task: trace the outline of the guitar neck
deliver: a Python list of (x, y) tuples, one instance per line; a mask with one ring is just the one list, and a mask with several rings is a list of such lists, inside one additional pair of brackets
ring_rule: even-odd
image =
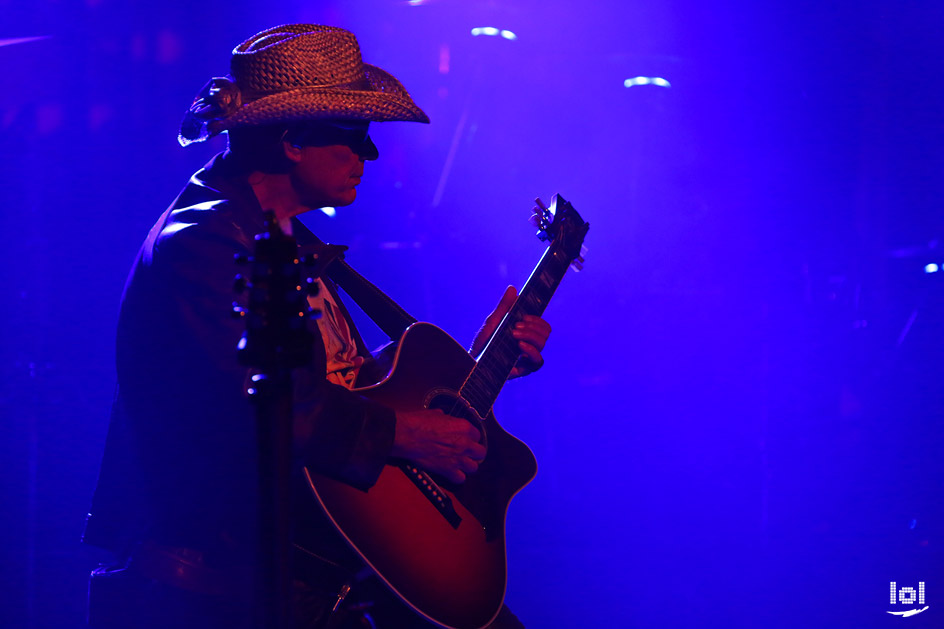
[(541, 316), (573, 260), (555, 242), (547, 249), (522, 289), (516, 301), (500, 324), (478, 359), (477, 363), (460, 391), (460, 395), (483, 417), (488, 413), (520, 356), (518, 341), (512, 334), (513, 327), (527, 315)]

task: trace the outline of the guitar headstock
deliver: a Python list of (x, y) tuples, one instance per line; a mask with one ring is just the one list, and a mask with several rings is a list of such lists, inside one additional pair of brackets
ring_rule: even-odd
[(552, 241), (552, 245), (558, 245), (569, 259), (576, 270), (580, 270), (584, 261), (586, 250), (583, 244), (590, 224), (585, 222), (573, 206), (559, 195), (555, 194), (551, 202), (550, 206), (546, 206), (539, 197), (535, 200), (536, 206), (531, 221), (534, 226), (538, 228), (537, 237), (543, 241)]
[(308, 364), (312, 356), (312, 336), (306, 324), (307, 317), (313, 314), (307, 302), (307, 295), (314, 287), (305, 290), (306, 285), (301, 276), (301, 264), (295, 239), (283, 231), (272, 213), (267, 211), (263, 232), (255, 236), (255, 246), (252, 256), (237, 256), (237, 263), (250, 265), (251, 271), (249, 279), (237, 274), (235, 285), (237, 292), (248, 289), (249, 296), (248, 307), (242, 308), (234, 302), (233, 314), (246, 319), (246, 330), (238, 345), (238, 356), (242, 364), (266, 370), (289, 369)]

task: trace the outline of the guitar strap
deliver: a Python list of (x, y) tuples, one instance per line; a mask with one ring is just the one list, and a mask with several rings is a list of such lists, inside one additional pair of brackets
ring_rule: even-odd
[(398, 341), (407, 327), (418, 321), (413, 317), (391, 298), (350, 266), (343, 258), (343, 254), (335, 259), (326, 269), (327, 276), (339, 286), (345, 290), (357, 304), (380, 328), (392, 341)]
[(393, 341), (398, 341), (405, 330), (417, 320), (386, 294), (350, 266), (344, 259), (343, 253), (348, 247), (325, 244), (302, 225), (302, 230), (294, 229), (299, 243), (299, 253), (302, 257), (315, 253), (319, 263), (314, 271), (316, 275), (326, 275), (332, 282), (341, 287), (381, 330)]

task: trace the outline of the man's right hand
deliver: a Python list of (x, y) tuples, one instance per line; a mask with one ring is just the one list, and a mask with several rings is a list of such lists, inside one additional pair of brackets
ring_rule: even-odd
[(486, 455), (486, 448), (479, 443), (480, 433), (469, 421), (447, 415), (438, 409), (395, 413), (397, 421), (392, 455), (410, 460), (425, 471), (438, 474), (455, 483), (462, 483), (468, 474), (474, 472)]

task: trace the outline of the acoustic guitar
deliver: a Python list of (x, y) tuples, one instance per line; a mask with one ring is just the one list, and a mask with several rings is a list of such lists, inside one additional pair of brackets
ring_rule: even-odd
[(389, 375), (377, 384), (358, 390), (361, 394), (397, 410), (441, 409), (445, 413), (467, 419), (480, 430), (488, 452), (477, 471), (459, 485), (429, 474), (405, 460), (389, 462), (375, 485), (365, 492), (306, 468), (307, 479), (317, 500), (332, 523), (360, 557), (396, 595), (419, 614), (438, 625), (452, 629), (479, 629), (490, 624), (502, 607), (506, 586), (505, 520), (509, 502), (536, 474), (536, 460), (528, 447), (499, 426), (491, 409), (521, 352), (511, 329), (526, 314), (541, 315), (570, 265), (580, 268), (583, 242), (589, 227), (569, 203), (556, 194), (549, 208), (540, 203), (533, 218), (540, 238), (551, 243), (477, 360), (445, 332), (429, 323), (412, 324), (401, 337)]

